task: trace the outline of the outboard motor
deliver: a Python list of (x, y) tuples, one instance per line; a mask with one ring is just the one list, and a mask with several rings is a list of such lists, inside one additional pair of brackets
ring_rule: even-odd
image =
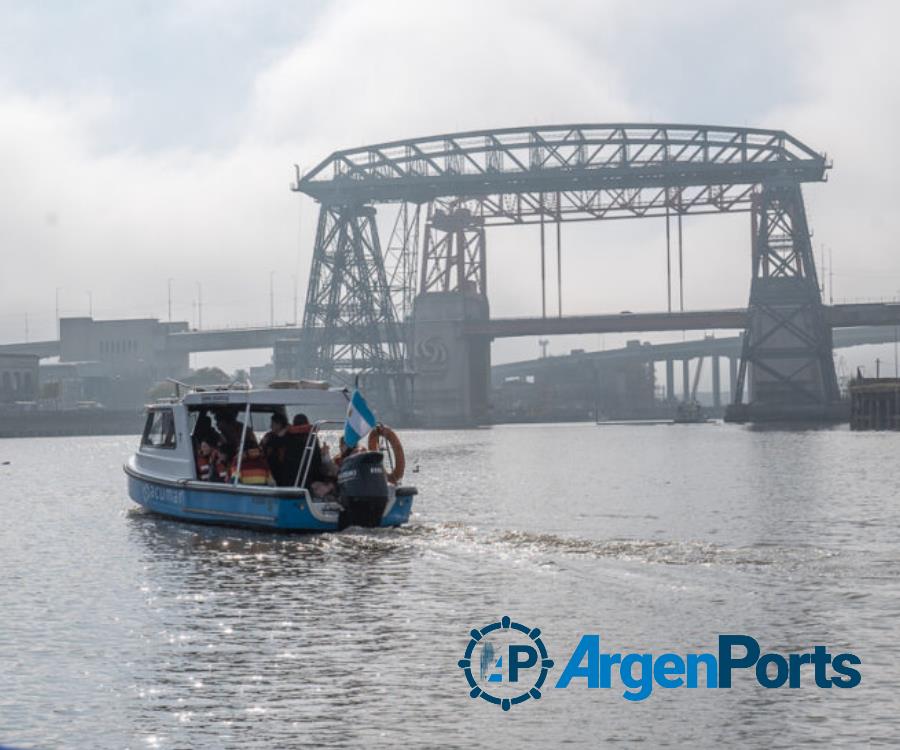
[(342, 507), (338, 522), (338, 527), (341, 531), (349, 526), (376, 527), (380, 525), (388, 500), (388, 488), (383, 466), (383, 453), (375, 451), (349, 455), (343, 460), (338, 476), (339, 503)]

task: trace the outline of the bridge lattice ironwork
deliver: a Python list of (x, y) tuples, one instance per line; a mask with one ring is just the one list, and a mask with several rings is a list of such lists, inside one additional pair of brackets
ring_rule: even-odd
[[(369, 301), (355, 297), (347, 312), (329, 317), (329, 326), (357, 330), (394, 330), (398, 307), (407, 316), (415, 293), (450, 290), (486, 296), (486, 226), (541, 223), (558, 222), (663, 217), (756, 210), (763, 187), (795, 190), (791, 211), (802, 210), (799, 184), (824, 180), (830, 165), (826, 157), (782, 130), (683, 124), (622, 123), (557, 125), (472, 131), (389, 142), (335, 152), (297, 180), (294, 189), (319, 201), (323, 215), (363, 216), (358, 209), (379, 204), (401, 203), (387, 255), (386, 281)], [(359, 366), (398, 371), (403, 369), (395, 354), (406, 345), (398, 338), (349, 358)], [(327, 284), (340, 284), (333, 272), (324, 283), (315, 269), (328, 269), (326, 240), (319, 238), (316, 245), (310, 287), (324, 292)], [(313, 358), (321, 374), (346, 362), (348, 355), (324, 341)], [(796, 234), (785, 255), (772, 246), (772, 273), (778, 273), (777, 257), (790, 266), (792, 254), (809, 242)], [(385, 260), (361, 247), (347, 255), (384, 266)], [(376, 229), (372, 220), (358, 231), (347, 225), (347, 236), (361, 241)], [(314, 302), (304, 315), (304, 327), (323, 324)], [(822, 349), (818, 323), (808, 333)], [(410, 257), (421, 264), (421, 274), (410, 273)], [(419, 239), (419, 216), (424, 212), (425, 222)], [(809, 298), (805, 304), (821, 305), (819, 298)], [(831, 378), (823, 374), (830, 395)], [(763, 372), (757, 356), (754, 367)]]

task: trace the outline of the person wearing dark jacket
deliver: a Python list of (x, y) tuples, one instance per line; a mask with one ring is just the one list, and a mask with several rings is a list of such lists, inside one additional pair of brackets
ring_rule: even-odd
[[(293, 484), (300, 466), (310, 434), (313, 428), (305, 414), (299, 413), (292, 419), (292, 425), (288, 428), (287, 436), (290, 442), (289, 456), (296, 456), (296, 463), (293, 467), (295, 474), (290, 484)], [(303, 486), (308, 487), (314, 482), (322, 481), (324, 477), (323, 473), (321, 451), (317, 437), (313, 439), (312, 448), (306, 480)]]
[(288, 425), (286, 417), (282, 413), (276, 412), (271, 417), (271, 429), (263, 438), (261, 446), (277, 486), (308, 486), (313, 482), (322, 479), (322, 466), (321, 451), (316, 438), (313, 444), (309, 468), (305, 484), (299, 484), (303, 477), (298, 475), (312, 428), (305, 414), (296, 414), (292, 425)]
[(293, 486), (296, 476), (296, 468), (294, 468), (294, 474), (290, 476), (291, 468), (291, 463), (288, 459), (289, 445), (288, 434), (288, 423), (284, 413), (274, 412), (270, 420), (270, 431), (265, 435), (260, 443), (260, 447), (267, 461), (275, 483), (279, 486)]
[[(244, 424), (237, 417), (237, 409), (230, 408), (217, 412), (216, 417), (216, 425), (222, 437), (218, 447), (221, 453), (229, 460), (234, 459), (240, 449), (242, 434), (244, 430)], [(244, 450), (258, 448), (258, 443), (252, 428), (248, 426), (244, 442)]]
[(219, 444), (222, 438), (218, 431), (213, 427), (211, 418), (207, 411), (202, 411), (198, 417), (193, 432), (192, 436), (198, 445), (202, 442), (206, 442), (211, 446), (215, 446)]

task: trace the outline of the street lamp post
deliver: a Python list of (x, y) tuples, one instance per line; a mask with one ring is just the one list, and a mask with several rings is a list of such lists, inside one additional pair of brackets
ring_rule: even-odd
[(271, 271), (269, 279), (270, 305), (270, 327), (274, 327), (274, 281), (275, 271)]
[(59, 294), (62, 288), (60, 287), (56, 287), (55, 292), (55, 308), (56, 330), (57, 340), (61, 339), (60, 338), (60, 315), (59, 298)]

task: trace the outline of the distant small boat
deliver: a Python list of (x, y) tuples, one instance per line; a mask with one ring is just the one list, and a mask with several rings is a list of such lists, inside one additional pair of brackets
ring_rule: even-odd
[[(165, 399), (147, 407), (146, 423), (139, 448), (125, 465), (129, 495), (136, 503), (154, 512), (185, 521), (285, 531), (335, 531), (350, 525), (392, 527), (408, 522), (417, 488), (399, 485), (402, 474), (401, 461), (387, 474), (383, 465), (384, 453), (375, 449), (349, 455), (343, 460), (332, 491), (321, 498), (311, 491), (310, 471), (322, 430), (340, 428), (347, 408), (348, 392), (315, 384), (310, 386), (282, 384), (279, 388), (258, 389), (222, 387), (197, 388), (181, 398)], [(293, 456), (298, 467), (295, 480), (287, 486), (275, 486), (259, 450), (247, 449), (248, 426), (266, 429), (273, 414), (280, 414), (289, 421), (299, 412), (309, 416), (310, 425), (303, 434), (302, 456)], [(201, 478), (199, 417), (216, 417), (227, 412), (244, 416), (239, 446), (231, 467), (224, 476)], [(368, 447), (377, 448), (372, 439)]]

